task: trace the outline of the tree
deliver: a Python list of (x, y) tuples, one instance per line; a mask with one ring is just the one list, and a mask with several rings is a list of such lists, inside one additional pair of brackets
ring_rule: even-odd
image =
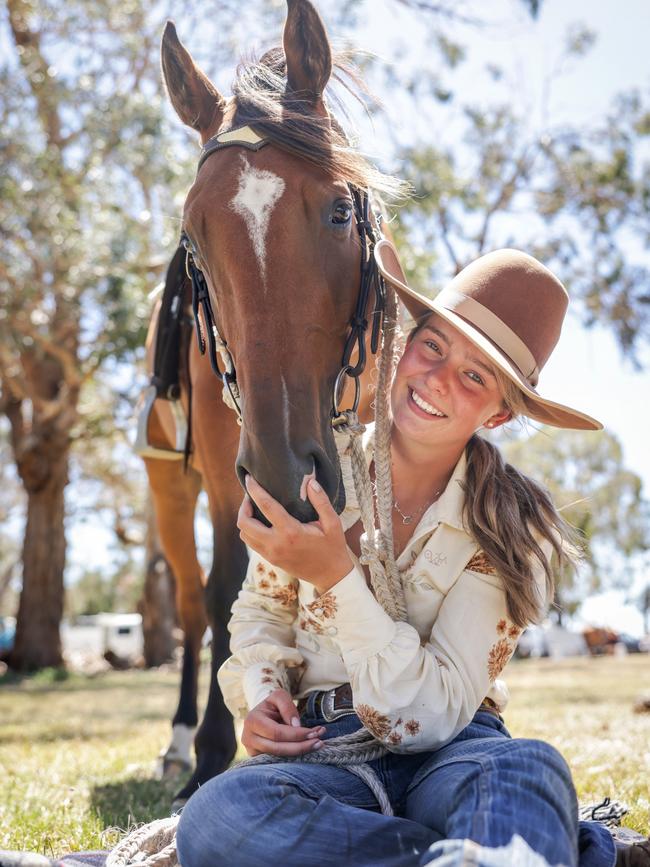
[[(153, 51), (155, 29), (146, 20), (145, 5), (131, 4), (128, 16), (119, 5), (104, 2), (59, 4), (8, 0), (7, 30), (16, 53), (5, 60), (0, 71), (0, 115), (5, 133), (2, 149), (4, 167), (0, 191), (3, 207), (3, 240), (7, 255), (0, 272), (4, 297), (0, 336), (0, 406), (10, 423), (10, 438), (17, 471), (27, 496), (27, 519), (23, 545), (23, 581), (12, 666), (25, 670), (61, 663), (59, 629), (63, 600), (65, 489), (70, 473), (70, 450), (82, 424), (84, 406), (79, 400), (98, 370), (128, 356), (144, 339), (145, 313), (143, 298), (166, 262), (161, 250), (175, 233), (175, 226), (162, 226), (151, 217), (155, 206), (173, 212), (169, 197), (184, 168), (167, 157), (161, 103)], [(88, 25), (79, 31), (76, 22), (82, 20)]]
[(642, 480), (634, 473), (624, 467), (620, 443), (614, 436), (604, 431), (594, 432), (567, 431), (544, 427), (531, 436), (502, 444), (507, 461), (545, 485), (567, 521), (577, 529), (583, 544), (584, 568), (577, 573), (567, 572), (558, 577), (555, 601), (560, 618), (563, 612), (574, 613), (588, 593), (610, 587), (626, 587), (632, 577), (625, 567), (633, 556), (650, 550), (650, 503), (642, 496)]
[(148, 518), (146, 548), (146, 563), (144, 589), (138, 606), (143, 619), (144, 656), (146, 667), (158, 666), (173, 659), (178, 642), (174, 633), (178, 623), (175, 599), (176, 584), (172, 571), (163, 554), (152, 505), (148, 510)]
[[(556, 271), (567, 287), (586, 326), (598, 323), (612, 329), (623, 352), (638, 363), (639, 351), (650, 343), (650, 272), (643, 254), (650, 231), (650, 164), (646, 153), (650, 128), (650, 93), (638, 90), (619, 95), (594, 127), (546, 124), (534, 126), (527, 111), (516, 109), (504, 88), (509, 86), (498, 66), (485, 70), (494, 81), (495, 99), (492, 105), (457, 104), (452, 91), (440, 90), (439, 82), (428, 83), (430, 105), (437, 95), (438, 134), (434, 144), (415, 143), (399, 149), (399, 158), (417, 193), (401, 213), (401, 231), (423, 254), (405, 259), (418, 285), (430, 285), (443, 275), (454, 274), (474, 258), (499, 246), (513, 246), (530, 251)], [(581, 26), (568, 34), (564, 55), (557, 62), (584, 55), (594, 40), (594, 34)], [(418, 98), (427, 97), (427, 83), (418, 83)], [(453, 140), (444, 141), (446, 129), (453, 130)], [(452, 56), (460, 63), (463, 55), (457, 51)]]

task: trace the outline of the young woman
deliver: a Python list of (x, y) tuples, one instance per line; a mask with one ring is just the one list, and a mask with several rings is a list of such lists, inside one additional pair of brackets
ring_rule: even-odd
[[(569, 298), (560, 282), (534, 258), (510, 249), (488, 254), (470, 265), (432, 302), (408, 288), (393, 248), (384, 240), (376, 248), (377, 263), (416, 320), (395, 373), (391, 394), (392, 520), (396, 560), (404, 590), (406, 620), (394, 621), (374, 596), (359, 558), (363, 540), (354, 490), (347, 490), (348, 505), (339, 518), (315, 479), (307, 487), (319, 521), (300, 525), (250, 477), (240, 515), (240, 534), (254, 553), (230, 623), (233, 655), (220, 670), (219, 681), (230, 710), (244, 721), (243, 742), (249, 753), (296, 757), (319, 750), (327, 739), (365, 727), (389, 752), (370, 764), (386, 791), (395, 815), (383, 815), (370, 787), (345, 767), (296, 761), (244, 766), (211, 780), (190, 799), (180, 819), (176, 842), (182, 867), (264, 865), (437, 865), (610, 867), (616, 862), (613, 841), (604, 827), (578, 823), (576, 798), (568, 766), (555, 749), (541, 741), (510, 738), (501, 717), (508, 693), (499, 676), (526, 625), (540, 619), (552, 594), (551, 554), (566, 558), (571, 533), (542, 488), (503, 461), (497, 449), (478, 434), (520, 415), (565, 428), (598, 429), (599, 422), (537, 394), (537, 377), (557, 342)], [(270, 528), (253, 518), (252, 499), (269, 520)], [(369, 430), (365, 447), (372, 474), (372, 434)]]

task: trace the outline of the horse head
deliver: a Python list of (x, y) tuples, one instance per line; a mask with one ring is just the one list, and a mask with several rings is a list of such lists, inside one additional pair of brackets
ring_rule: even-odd
[[(306, 495), (305, 480), (315, 474), (338, 512), (346, 503), (332, 428), (332, 394), (358, 300), (363, 253), (355, 212), (354, 191), (382, 185), (382, 176), (351, 148), (322, 95), (336, 64), (323, 23), (309, 0), (289, 0), (282, 47), (268, 52), (257, 62), (240, 66), (231, 97), (225, 98), (197, 66), (168, 21), (162, 40), (162, 69), (171, 102), (182, 121), (198, 132), (204, 149), (197, 175), (184, 203), (183, 228), (205, 280), (217, 330), (227, 347), (236, 371), (242, 426), (236, 469), (241, 482), (249, 472), (300, 521), (316, 517)], [(214, 447), (219, 448), (219, 433), (215, 430)]]

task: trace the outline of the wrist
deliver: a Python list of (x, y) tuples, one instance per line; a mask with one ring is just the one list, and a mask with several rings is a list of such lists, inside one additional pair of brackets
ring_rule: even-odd
[(316, 580), (311, 581), (318, 594), (322, 595), (332, 588), (348, 575), (355, 566), (347, 553), (343, 558), (329, 569), (327, 576), (320, 577)]

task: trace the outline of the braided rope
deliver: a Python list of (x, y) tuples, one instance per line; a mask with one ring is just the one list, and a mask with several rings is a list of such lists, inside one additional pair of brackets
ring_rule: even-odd
[(125, 867), (132, 864), (137, 864), (143, 867), (179, 867), (176, 847), (175, 836), (179, 816), (174, 816), (154, 821), (134, 830), (111, 851), (106, 860), (106, 867)]
[(379, 539), (375, 524), (373, 489), (361, 440), (361, 435), (365, 429), (359, 422), (356, 414), (347, 410), (337, 421), (337, 428), (342, 432), (350, 434), (350, 455), (353, 477), (364, 533), (360, 540), (361, 552), (361, 563), (368, 566), (370, 572), (372, 588), (377, 599), (392, 619), (398, 619), (398, 612), (387, 580), (386, 571), (383, 565)]
[(394, 343), (397, 327), (397, 300), (394, 292), (388, 291), (386, 299), (386, 308), (384, 316), (382, 348), (377, 386), (375, 413), (376, 417), (375, 436), (375, 482), (377, 494), (377, 509), (379, 521), (379, 528), (377, 550), (385, 571), (385, 580), (391, 600), (391, 610), (386, 610), (394, 621), (404, 621), (408, 618), (403, 585), (395, 560), (392, 518), (394, 501), (392, 485), (391, 429), (390, 389), (393, 377), (396, 358), (394, 350)]

